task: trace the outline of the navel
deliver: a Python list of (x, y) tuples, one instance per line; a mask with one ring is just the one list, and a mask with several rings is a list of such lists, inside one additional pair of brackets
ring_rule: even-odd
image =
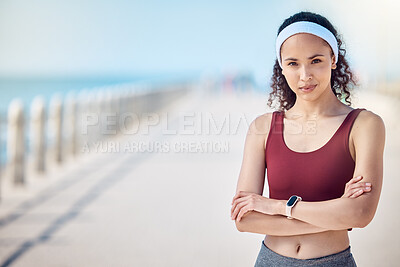
[(301, 246), (299, 243), (296, 248), (296, 252), (299, 253)]

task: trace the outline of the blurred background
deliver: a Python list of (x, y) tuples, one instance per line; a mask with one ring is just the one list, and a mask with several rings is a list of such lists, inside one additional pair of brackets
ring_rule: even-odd
[(3, 107), (12, 96), (22, 96), (21, 89), (29, 96), (38, 93), (48, 94), (53, 90), (63, 91), (146, 79), (151, 80), (166, 78), (196, 77), (205, 73), (215, 75), (244, 72), (253, 76), (259, 90), (268, 90), (269, 79), (275, 58), (274, 45), (277, 29), (286, 17), (300, 10), (321, 12), (334, 24), (342, 35), (352, 67), (359, 75), (365, 87), (380, 88), (388, 83), (396, 82), (399, 70), (396, 64), (399, 58), (398, 48), (400, 41), (396, 30), (398, 23), (396, 1), (385, 0), (376, 5), (371, 1), (354, 1), (350, 2), (286, 1), (285, 7), (276, 2), (254, 1), (245, 4), (240, 1), (220, 1), (216, 3), (173, 1), (166, 3), (159, 1), (51, 1), (39, 0), (34, 3), (19, 1), (1, 1), (0, 6), (0, 55), (1, 99)]
[[(353, 254), (360, 266), (395, 266), (394, 253), (400, 249), (398, 220), (392, 220), (389, 203), (395, 196), (399, 145), (395, 137), (399, 130), (397, 116), (400, 93), (400, 66), (399, 2), (393, 0), (371, 1), (319, 1), (315, 0), (289, 1), (138, 1), (116, 0), (112, 1), (2, 0), (0, 4), (0, 217), (0, 265), (10, 266), (253, 266), (263, 236), (249, 233), (239, 233), (230, 219), (230, 201), (234, 195), (241, 162), (245, 135), (250, 122), (257, 116), (270, 111), (266, 104), (275, 56), (275, 40), (278, 28), (286, 18), (300, 11), (316, 12), (328, 18), (342, 36), (350, 65), (360, 82), (352, 107), (365, 107), (381, 116), (386, 123), (387, 137), (385, 155), (385, 184), (376, 218), (366, 229), (356, 229), (351, 233)], [(204, 117), (215, 126), (214, 132), (203, 128)], [(188, 128), (194, 131), (182, 133)]]

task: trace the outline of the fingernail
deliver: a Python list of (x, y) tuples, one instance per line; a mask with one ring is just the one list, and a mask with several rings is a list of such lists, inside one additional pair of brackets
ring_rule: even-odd
[(359, 175), (361, 176), (357, 176), (356, 178), (361, 178), (363, 176)]
[(370, 190), (372, 188), (370, 187), (366, 187), (366, 190)]
[(366, 186), (371, 186), (371, 183), (366, 183)]

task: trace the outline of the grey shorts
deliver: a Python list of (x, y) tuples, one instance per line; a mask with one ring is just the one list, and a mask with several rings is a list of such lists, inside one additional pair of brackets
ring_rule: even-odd
[(262, 245), (255, 263), (254, 267), (267, 267), (298, 266), (317, 266), (332, 267), (336, 266), (345, 267), (352, 267), (357, 266), (352, 254), (350, 250), (350, 246), (346, 249), (340, 252), (321, 257), (308, 259), (298, 259), (284, 256), (275, 252), (270, 249), (265, 245), (264, 240), (262, 240)]

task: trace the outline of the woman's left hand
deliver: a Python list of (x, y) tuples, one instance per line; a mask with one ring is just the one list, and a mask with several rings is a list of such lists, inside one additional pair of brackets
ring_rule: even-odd
[(278, 215), (282, 214), (281, 208), (280, 201), (278, 200), (267, 198), (255, 193), (250, 192), (240, 191), (234, 197), (232, 202), (231, 215), (232, 220), (237, 219), (239, 222), (245, 214), (250, 211), (255, 211), (266, 214), (271, 215)]

